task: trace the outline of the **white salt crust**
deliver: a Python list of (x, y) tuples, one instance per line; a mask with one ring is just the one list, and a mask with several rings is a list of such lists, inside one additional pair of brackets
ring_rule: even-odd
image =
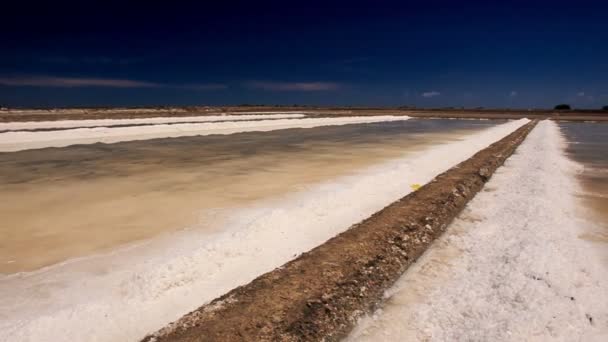
[(160, 138), (170, 138), (188, 136), (202, 136), (216, 134), (230, 134), (242, 132), (265, 131), (293, 128), (308, 128), (326, 126), (409, 120), (408, 116), (364, 116), (362, 117), (315, 118), (263, 120), (253, 121), (228, 121), (212, 122), (165, 124), (121, 127), (97, 127), (47, 131), (11, 131), (0, 133), (0, 152), (8, 152), (49, 147), (63, 147), (78, 144), (111, 143), (138, 140), (144, 140)]
[(481, 193), (477, 195), (447, 231), (399, 281), (385, 294), (388, 298), (383, 308), (372, 316), (363, 318), (346, 341), (608, 341), (608, 265), (605, 245), (598, 245), (579, 237), (593, 229), (594, 223), (583, 216), (576, 195), (580, 190), (575, 177), (582, 167), (564, 155), (565, 140), (555, 122), (543, 121), (529, 135), (516, 152), (492, 178)]

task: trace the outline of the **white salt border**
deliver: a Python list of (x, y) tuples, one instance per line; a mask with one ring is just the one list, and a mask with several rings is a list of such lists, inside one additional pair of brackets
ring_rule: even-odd
[(186, 116), (174, 117), (159, 117), (145, 118), (123, 119), (97, 119), (75, 120), (42, 121), (20, 122), (0, 122), (0, 131), (34, 130), (39, 129), (61, 129), (91, 127), (104, 127), (122, 125), (142, 125), (203, 122), (228, 121), (244, 121), (249, 120), (274, 119), (301, 118), (305, 116), (304, 113), (289, 112), (291, 113), (261, 114), (221, 115)]
[(386, 294), (389, 298), (385, 306), (373, 316), (362, 320), (346, 341), (608, 341), (608, 270), (606, 248), (581, 239), (579, 235), (593, 231), (594, 224), (580, 215), (582, 210), (575, 196), (580, 190), (574, 175), (583, 167), (564, 156), (565, 140), (555, 122), (543, 121), (530, 134), (517, 151), (492, 178), (483, 191), (475, 197), (442, 237), (404, 275)]
[(360, 117), (320, 118), (285, 119), (250, 121), (207, 122), (197, 123), (163, 124), (148, 126), (114, 127), (104, 127), (82, 128), (52, 131), (11, 131), (0, 134), (0, 152), (6, 152), (49, 147), (63, 147), (76, 144), (113, 143), (127, 141), (190, 136), (200, 136), (216, 134), (230, 134), (242, 132), (265, 131), (293, 128), (308, 128), (326, 126), (409, 120), (408, 116), (364, 116)]
[(221, 224), (222, 229), (214, 235), (195, 228), (138, 246), (110, 254), (76, 260), (35, 272), (8, 276), (0, 281), (0, 340), (21, 341), (55, 340), (88, 341), (134, 341), (238, 286), (248, 283), (256, 277), (277, 267), (322, 243), (410, 192), (412, 183), (423, 184), (528, 122), (523, 119), (485, 129), (453, 142), (437, 145), (361, 171), (355, 174), (312, 186), (299, 192), (230, 212), (215, 220), (211, 216), (204, 219), (212, 224)]

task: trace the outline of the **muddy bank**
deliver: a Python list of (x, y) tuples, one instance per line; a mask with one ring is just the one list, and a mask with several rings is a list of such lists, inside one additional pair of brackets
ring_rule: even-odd
[(390, 205), (359, 224), (283, 266), (261, 276), (247, 285), (237, 288), (144, 339), (144, 341), (193, 341), (276, 340), (291, 341), (327, 339), (336, 340), (344, 336), (362, 314), (373, 310), (382, 299), (383, 294), (424, 251), (481, 188), (491, 175), (515, 150), (535, 124), (530, 123), (478, 153), (468, 160), (442, 174), (415, 192)]

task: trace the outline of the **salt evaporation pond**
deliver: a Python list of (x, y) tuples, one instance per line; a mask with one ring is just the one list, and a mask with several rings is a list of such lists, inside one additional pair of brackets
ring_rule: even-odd
[[(60, 251), (79, 245), (81, 256), (30, 272), (13, 273), (0, 277), (0, 292), (7, 294), (0, 299), (0, 340), (22, 341), (37, 340), (137, 340), (202, 305), (317, 246), (412, 191), (414, 184), (423, 184), (527, 123), (523, 120), (505, 122), (426, 120), (313, 129), (227, 135), (223, 137), (165, 139), (124, 144), (76, 146), (66, 149), (29, 150), (40, 158), (5, 159), (7, 185), (21, 186), (35, 203), (27, 214), (68, 202), (57, 218), (46, 219), (47, 228), (26, 236), (33, 237), (25, 247), (50, 234), (63, 235), (64, 239), (21, 255), (49, 255), (47, 249)], [(82, 215), (91, 226), (66, 230), (52, 221), (64, 215)], [(188, 212), (184, 206), (192, 210), (194, 220), (152, 231), (152, 225)], [(60, 184), (53, 189), (64, 194), (59, 200), (38, 201), (39, 190), (55, 182)], [(130, 233), (151, 234), (132, 243), (115, 243), (112, 236), (121, 238)], [(47, 159), (45, 177), (30, 177), (46, 164), (38, 161)], [(66, 160), (51, 152), (68, 150), (75, 154)], [(124, 209), (135, 210), (121, 220), (112, 216)], [(92, 249), (98, 241), (113, 242), (105, 249)], [(230, 148), (216, 148), (210, 157), (206, 150), (233, 144)], [(65, 192), (71, 182), (76, 182), (72, 192)], [(101, 204), (95, 202), (96, 196), (103, 195)], [(89, 185), (94, 191), (85, 191)]]
[(300, 129), (280, 130), (262, 133), (249, 133), (136, 141), (111, 144), (95, 144), (0, 153), (0, 215), (3, 219), (0, 223), (0, 272), (7, 273), (33, 270), (72, 258), (83, 256), (186, 227), (196, 227), (210, 230), (219, 228), (205, 226), (207, 213), (219, 208), (224, 209), (250, 203), (254, 201), (302, 189), (311, 184), (352, 172), (358, 169), (434, 145), (456, 140), (470, 133), (503, 122), (467, 120), (412, 120), (406, 121)]

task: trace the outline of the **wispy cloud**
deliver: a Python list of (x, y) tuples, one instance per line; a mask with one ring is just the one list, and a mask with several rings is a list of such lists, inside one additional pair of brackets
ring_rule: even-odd
[(518, 96), (518, 92), (513, 90), (514, 91), (511, 91), (509, 95), (510, 97), (514, 97)]
[(66, 88), (77, 87), (103, 87), (126, 88), (141, 88), (160, 87), (161, 84), (150, 82), (125, 79), (112, 79), (90, 78), (60, 77), (42, 76), (30, 76), (26, 77), (0, 77), (0, 84), (8, 86), (23, 86), (46, 87), (62, 87)]
[(38, 60), (44, 63), (57, 64), (85, 64), (92, 65), (108, 65), (112, 64), (117, 65), (124, 65), (136, 63), (142, 60), (142, 58), (122, 58), (103, 56), (91, 56), (79, 57), (57, 56), (45, 56), (47, 57), (42, 57)]
[(430, 98), (434, 97), (442, 95), (441, 94), (441, 93), (437, 91), (427, 91), (422, 93), (422, 96), (426, 98)]
[(588, 93), (584, 91), (581, 91), (576, 94), (576, 99), (575, 97), (574, 101), (579, 101), (591, 103), (595, 101), (595, 97), (591, 94)]
[(67, 88), (92, 87), (127, 88), (173, 88), (195, 90), (220, 90), (228, 88), (227, 85), (219, 83), (193, 84), (169, 84), (144, 81), (127, 79), (116, 79), (94, 78), (39, 76), (32, 76), (16, 77), (0, 77), (0, 85), (22, 87), (44, 87)]
[(254, 81), (250, 82), (247, 82), (246, 85), (252, 88), (270, 91), (330, 91), (337, 90), (341, 87), (338, 83), (328, 82), (284, 82), (262, 81)]
[(175, 87), (184, 89), (195, 90), (223, 90), (229, 88), (228, 85), (220, 83), (209, 83), (205, 84), (187, 84), (176, 86)]

